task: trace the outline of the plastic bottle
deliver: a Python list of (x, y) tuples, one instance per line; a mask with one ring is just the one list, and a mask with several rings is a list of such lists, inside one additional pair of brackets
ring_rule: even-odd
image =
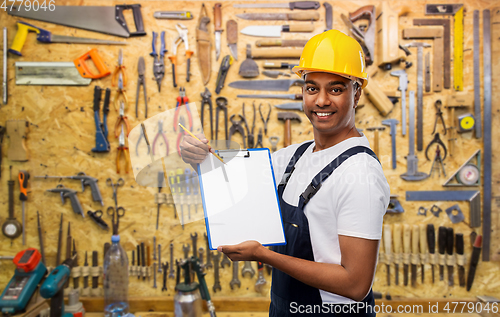
[(120, 317), (129, 314), (128, 291), (129, 275), (127, 254), (119, 243), (120, 239), (120, 235), (112, 235), (112, 244), (105, 256), (104, 263), (104, 305), (104, 317)]

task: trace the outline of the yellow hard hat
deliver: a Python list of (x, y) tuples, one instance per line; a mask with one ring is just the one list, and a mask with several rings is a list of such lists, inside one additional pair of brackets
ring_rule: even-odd
[(368, 75), (366, 71), (365, 58), (361, 45), (353, 38), (337, 30), (329, 30), (311, 38), (306, 44), (302, 52), (299, 64), (292, 69), (298, 76), (302, 77), (308, 72), (327, 72), (336, 74), (360, 82), (362, 88), (366, 87), (368, 80)]

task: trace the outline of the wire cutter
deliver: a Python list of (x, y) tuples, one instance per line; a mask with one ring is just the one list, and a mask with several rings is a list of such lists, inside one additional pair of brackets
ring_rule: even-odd
[(189, 100), (186, 96), (185, 88), (180, 86), (179, 91), (179, 96), (177, 97), (177, 101), (176, 108), (174, 116), (174, 132), (177, 132), (179, 120), (180, 106), (185, 105), (186, 110), (189, 121), (189, 130), (192, 131), (193, 123), (192, 118), (188, 104)]
[[(234, 115), (234, 113), (230, 118), (232, 125), (229, 130), (229, 139), (228, 137), (227, 142), (228, 144), (231, 139), (232, 135), (236, 132), (238, 132), (242, 135), (243, 143), (243, 148), (246, 149), (246, 144), (245, 131), (243, 127), (242, 123), (246, 123), (245, 118), (242, 116), (238, 114)], [(239, 116), (241, 120), (237, 121), (234, 118), (235, 116)], [(227, 147), (229, 148), (229, 144)]]
[(190, 80), (190, 59), (193, 53), (194, 52), (189, 50), (188, 39), (188, 31), (187, 27), (180, 23), (176, 23), (176, 28), (178, 32), (178, 36), (173, 41), (173, 47), (172, 51), (173, 55), (168, 57), (172, 63), (173, 87), (177, 87), (177, 74), (175, 69), (177, 64), (177, 46), (182, 42), (184, 42), (185, 48), (185, 54), (187, 58), (187, 66), (186, 81), (189, 82)]
[(442, 103), (441, 100), (437, 100), (434, 105), (436, 109), (436, 115), (434, 127), (432, 134), (434, 134), (436, 131), (437, 125), (439, 120), (441, 120), (443, 127), (444, 132), (443, 135), (446, 135), (446, 131), (447, 131), (445, 123), (443, 116), (443, 112), (441, 111), (441, 107)]
[(149, 54), (154, 57), (153, 71), (155, 79), (157, 83), (159, 93), (161, 90), (161, 85), (164, 75), (165, 71), (164, 58), (164, 54), (169, 51), (165, 47), (165, 33), (163, 30), (161, 33), (161, 45), (159, 55), (156, 51), (156, 41), (159, 33), (153, 32), (152, 47), (152, 52)]
[(147, 113), (148, 109), (147, 104), (146, 83), (145, 78), (145, 62), (143, 57), (141, 56), (138, 61), (138, 68), (137, 66), (138, 72), (137, 88), (136, 93), (136, 105), (135, 103), (136, 109), (136, 118), (138, 118), (138, 106), (140, 90), (141, 84), (143, 88), (143, 89), (145, 108), (145, 118), (147, 118)]
[(263, 139), (262, 128), (259, 128), (259, 132), (257, 137), (257, 141), (255, 145), (255, 148), (263, 148), (263, 141), (262, 143)]
[(204, 111), (205, 105), (208, 105), (210, 118), (210, 131), (211, 139), (213, 139), (213, 116), (211, 94), (209, 90), (205, 86), (205, 91), (201, 93), (200, 94), (202, 98), (201, 111), (201, 119), (202, 125), (203, 127), (204, 119)]
[(160, 136), (162, 137), (166, 147), (166, 156), (170, 155), (169, 154), (169, 144), (167, 139), (164, 133), (163, 132), (163, 120), (159, 120), (158, 123), (158, 131), (154, 139), (153, 143), (152, 152), (154, 156), (155, 154), (155, 149), (156, 143), (158, 139)]
[[(130, 131), (130, 125), (128, 119), (128, 118), (125, 114), (125, 105), (123, 102), (123, 100), (120, 101), (119, 115), (116, 122), (115, 127), (115, 137), (119, 137), (119, 129), (120, 125), (125, 124), (127, 130), (126, 134), (128, 137), (128, 135)], [(122, 132), (123, 130), (123, 125), (122, 127)]]
[(116, 163), (117, 173), (120, 173), (120, 165), (119, 163), (121, 155), (123, 154), (125, 159), (125, 169), (126, 173), (128, 173), (130, 168), (130, 164), (129, 149), (125, 144), (125, 134), (123, 128), (123, 124), (121, 127), (121, 132), (119, 138), (119, 145), (117, 149)]
[(265, 120), (264, 117), (262, 113), (261, 108), (262, 104), (260, 104), (259, 107), (259, 112), (262, 120), (264, 124), (264, 132), (267, 137), (267, 125), (270, 118), (271, 110), (271, 105), (269, 104), (268, 103), (269, 111)]
[(119, 50), (118, 62), (117, 66), (116, 66), (112, 76), (112, 85), (113, 87), (116, 86), (116, 81), (119, 74), (122, 74), (123, 76), (123, 83), (126, 87), (127, 83), (127, 79), (125, 71), (125, 67), (123, 64), (123, 56), (122, 49)]
[(225, 97), (218, 97), (216, 100), (216, 106), (217, 104), (216, 113), (216, 120), (215, 118), (216, 123), (215, 140), (218, 140), (218, 136), (219, 118), (219, 111), (223, 111), (224, 116), (225, 136), (225, 140), (228, 140), (228, 120), (227, 122), (228, 116), (228, 109), (227, 105), (228, 101)]
[[(141, 128), (140, 136), (136, 144), (136, 155), (139, 156), (138, 148), (141, 141), (143, 139), (144, 139), (146, 143), (147, 142), (145, 137), (144, 134), (143, 130)], [(148, 150), (147, 154), (149, 155), (150, 151), (150, 147), (148, 145)]]

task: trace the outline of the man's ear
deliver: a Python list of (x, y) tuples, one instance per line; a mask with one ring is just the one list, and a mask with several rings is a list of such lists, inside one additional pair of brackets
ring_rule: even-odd
[(356, 108), (358, 104), (362, 91), (361, 85), (357, 84), (355, 86), (356, 92), (355, 90), (354, 103), (354, 108)]

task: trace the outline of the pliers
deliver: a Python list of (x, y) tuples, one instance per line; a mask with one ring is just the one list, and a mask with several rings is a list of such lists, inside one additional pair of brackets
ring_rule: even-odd
[(153, 71), (155, 79), (157, 83), (159, 93), (161, 90), (161, 85), (164, 75), (165, 71), (164, 58), (164, 54), (169, 51), (165, 47), (165, 33), (163, 30), (161, 33), (161, 45), (159, 55), (156, 51), (156, 40), (159, 34), (153, 31), (152, 48), (152, 52), (149, 54), (154, 57)]
[[(119, 115), (116, 122), (115, 127), (115, 137), (119, 137), (119, 129), (120, 125), (125, 124), (127, 131), (126, 133), (127, 137), (130, 131), (130, 125), (128, 119), (129, 118), (125, 115), (124, 104), (122, 100), (120, 102)], [(122, 127), (122, 132), (123, 130), (123, 125)]]
[[(179, 96), (177, 97), (177, 101), (176, 108), (174, 116), (174, 125), (173, 127), (175, 132), (177, 131), (178, 127), (179, 120), (180, 106), (185, 105), (186, 110), (189, 121), (189, 130), (192, 131), (193, 123), (188, 103), (189, 101), (188, 97), (186, 97), (185, 88), (180, 86), (179, 91)], [(184, 125), (182, 122), (180, 123)]]
[(441, 100), (437, 100), (434, 105), (436, 109), (436, 117), (434, 127), (432, 134), (434, 134), (436, 131), (437, 125), (439, 120), (441, 120), (443, 127), (444, 131), (443, 135), (446, 135), (446, 131), (447, 131), (445, 123), (443, 116), (443, 112), (441, 111), (441, 107), (442, 103)]
[(112, 84), (113, 88), (116, 84), (116, 81), (119, 74), (123, 74), (123, 82), (126, 87), (127, 83), (127, 79), (125, 70), (125, 66), (123, 64), (123, 56), (122, 49), (119, 50), (118, 62), (117, 66), (116, 66), (112, 76)]
[(125, 158), (125, 167), (126, 173), (128, 173), (130, 168), (130, 164), (129, 151), (128, 147), (125, 146), (125, 134), (122, 125), (121, 130), (121, 132), (119, 136), (119, 145), (117, 149), (117, 153), (116, 162), (117, 173), (120, 173), (120, 164), (119, 166), (120, 156), (123, 154)]
[(257, 137), (257, 141), (255, 145), (255, 148), (263, 148), (263, 142), (262, 144), (263, 139), (262, 128), (259, 128), (259, 132)]
[(136, 95), (136, 118), (138, 118), (138, 106), (140, 89), (141, 85), (143, 86), (143, 90), (145, 106), (145, 118), (147, 118), (147, 109), (148, 111), (147, 104), (146, 84), (145, 79), (145, 62), (143, 57), (141, 56), (138, 61), (138, 77)]
[(224, 116), (225, 134), (225, 140), (228, 140), (228, 123), (227, 119), (228, 114), (227, 110), (227, 106), (228, 100), (224, 97), (218, 97), (216, 100), (216, 106), (217, 104), (216, 113), (216, 133), (215, 140), (218, 140), (218, 136), (219, 118), (219, 112), (222, 111), (224, 112)]
[(268, 114), (266, 119), (264, 119), (264, 117), (262, 113), (261, 108), (262, 104), (260, 104), (259, 107), (259, 112), (262, 120), (264, 124), (264, 132), (267, 137), (267, 125), (270, 118), (271, 111), (272, 109), (270, 104), (268, 104), (269, 110)]
[(169, 144), (167, 139), (164, 133), (163, 132), (163, 120), (159, 120), (158, 123), (158, 131), (154, 139), (153, 143), (152, 152), (154, 156), (155, 154), (155, 149), (156, 143), (158, 139), (160, 136), (162, 137), (166, 147), (166, 156), (170, 155), (169, 154)]
[[(146, 138), (145, 138), (143, 130), (141, 128), (140, 136), (136, 144), (136, 155), (139, 156), (138, 149), (140, 143), (143, 138), (146, 142)], [(150, 147), (148, 145), (148, 150), (147, 154), (149, 155), (150, 151)]]
[(114, 98), (114, 107), (117, 112), (119, 108), (118, 106), (117, 106), (120, 101), (120, 107), (123, 101), (125, 105), (128, 105), (128, 99), (125, 93), (126, 91), (124, 88), (124, 82), (122, 73), (119, 73), (118, 78), (118, 88)]
[(255, 126), (256, 114), (256, 110), (255, 103), (253, 103), (253, 119), (252, 128), (250, 129), (248, 123), (246, 119), (245, 110), (245, 105), (243, 102), (242, 111), (243, 115), (242, 115), (245, 125), (247, 132), (248, 148), (253, 148), (255, 140), (254, 135)]
[(188, 31), (187, 27), (180, 23), (176, 23), (176, 28), (178, 32), (178, 36), (173, 41), (173, 47), (172, 51), (173, 55), (168, 57), (172, 63), (173, 87), (177, 87), (177, 74), (175, 70), (177, 63), (177, 46), (181, 43), (179, 42), (184, 42), (185, 48), (185, 54), (187, 58), (187, 68), (186, 81), (189, 82), (190, 80), (190, 59), (193, 53), (194, 52), (189, 50), (188, 39)]
[(202, 98), (201, 111), (201, 118), (202, 126), (204, 123), (204, 111), (205, 105), (208, 105), (210, 118), (210, 131), (211, 139), (213, 139), (213, 116), (212, 105), (211, 96), (212, 96), (209, 90), (205, 86), (205, 91), (201, 93), (200, 94)]
[[(245, 118), (242, 116), (238, 114), (234, 115), (233, 114), (230, 118), (232, 125), (229, 131), (229, 136), (228, 141), (230, 141), (232, 136), (235, 132), (239, 132), (242, 136), (243, 142), (243, 148), (247, 149), (246, 148), (246, 144), (245, 131), (242, 125), (243, 122), (245, 122)], [(242, 120), (237, 121), (233, 118), (238, 115), (241, 119)]]

